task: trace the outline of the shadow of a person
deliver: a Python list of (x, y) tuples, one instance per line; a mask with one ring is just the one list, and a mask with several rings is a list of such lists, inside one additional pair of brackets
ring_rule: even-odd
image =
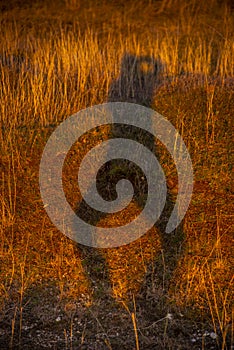
[[(173, 205), (168, 191), (165, 207), (162, 216), (164, 217), (143, 236), (137, 240), (127, 245), (116, 248), (100, 249), (86, 247), (82, 249), (86, 263), (87, 272), (93, 281), (98, 278), (102, 281), (106, 280), (110, 283), (112, 292), (116, 298), (122, 298), (127, 299), (138, 291), (144, 278), (149, 264), (153, 264), (155, 257), (164, 249), (169, 250), (168, 255), (170, 258), (175, 247), (169, 243), (168, 235), (163, 234), (168, 217), (169, 218)], [(126, 159), (115, 159), (105, 163), (100, 170), (97, 177), (97, 188), (99, 192), (106, 201), (111, 201), (116, 199), (116, 183), (122, 179), (128, 179), (132, 183), (134, 190), (134, 196), (129, 206), (120, 212), (112, 214), (106, 214), (90, 208), (84, 200), (78, 204), (76, 213), (84, 220), (88, 222), (93, 226), (111, 227), (115, 226), (124, 225), (140, 213), (146, 202), (148, 190), (147, 181), (145, 175), (139, 167), (135, 164)], [(148, 56), (138, 56), (126, 53), (122, 59), (119, 77), (110, 85), (108, 96), (108, 102), (126, 102), (133, 103), (147, 107), (153, 107), (156, 87), (159, 83), (159, 72), (161, 65), (160, 61)], [(153, 135), (147, 131), (131, 125), (114, 123), (110, 127), (110, 138), (118, 138), (131, 139), (140, 143), (147, 147), (157, 158), (157, 153), (155, 139)]]

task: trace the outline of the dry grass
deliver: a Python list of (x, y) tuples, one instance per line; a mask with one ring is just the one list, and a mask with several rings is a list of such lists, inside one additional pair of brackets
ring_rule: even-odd
[[(233, 69), (234, 65), (233, 16), (227, 4), (212, 0), (209, 5), (196, 1), (143, 1), (137, 3), (88, 1), (83, 4), (76, 0), (67, 0), (58, 4), (36, 2), (33, 8), (21, 5), (18, 10), (8, 5), (1, 14), (0, 45), (0, 180), (1, 186), (0, 201), (0, 275), (1, 325), (0, 340), (1, 348), (16, 348), (18, 343), (24, 346), (25, 326), (32, 322), (28, 307), (35, 311), (37, 319), (46, 324), (43, 316), (51, 313), (42, 305), (55, 305), (51, 322), (56, 334), (69, 328), (69, 333), (55, 343), (55, 348), (86, 349), (95, 349), (118, 349), (120, 343), (123, 348), (150, 349), (175, 349), (199, 348), (230, 349), (233, 338), (233, 313), (232, 309), (233, 267), (232, 207), (233, 192), (231, 187), (232, 163), (231, 153), (232, 145), (231, 125), (234, 106), (234, 90)], [(41, 154), (48, 138), (57, 125), (72, 114), (83, 108), (108, 101), (111, 83), (119, 78), (121, 61), (126, 53), (162, 61), (152, 107), (169, 119), (180, 132), (190, 152), (194, 167), (195, 183), (193, 197), (182, 227), (173, 236), (165, 237), (162, 223), (141, 239), (125, 247), (101, 251), (94, 251), (76, 246), (53, 226), (46, 214), (40, 197), (38, 175)], [(108, 138), (110, 130), (103, 129), (84, 136), (76, 145), (67, 158), (65, 192), (72, 206), (81, 199), (74, 191), (75, 172), (82, 157), (93, 145)], [(172, 160), (162, 145), (157, 144), (160, 161), (167, 177), (172, 206), (176, 195), (176, 171)], [(118, 218), (101, 218), (99, 224), (109, 225), (126, 220), (126, 212)], [(118, 96), (128, 80), (128, 91), (134, 91), (128, 71), (126, 78), (119, 86)], [(66, 323), (60, 325), (55, 319), (61, 311), (65, 304)], [(196, 329), (204, 334), (194, 344), (189, 341)], [(136, 215), (140, 208), (133, 202), (127, 214)], [(213, 342), (204, 332), (207, 328), (219, 336)], [(74, 321), (77, 311), (82, 322), (77, 326)], [(122, 310), (112, 297), (125, 306)], [(90, 327), (89, 321), (96, 320), (96, 326)], [(83, 300), (84, 307), (76, 304), (78, 300)], [(114, 322), (108, 317), (112, 313)], [(81, 333), (74, 335), (75, 329)]]

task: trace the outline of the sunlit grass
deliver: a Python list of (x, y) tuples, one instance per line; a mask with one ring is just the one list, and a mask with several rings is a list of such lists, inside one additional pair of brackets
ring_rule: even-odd
[[(230, 146), (231, 142), (230, 129), (233, 107), (233, 70), (234, 64), (233, 16), (225, 5), (219, 10), (214, 0), (210, 7), (191, 0), (189, 6), (179, 1), (175, 2), (178, 10), (172, 17), (173, 6), (162, 0), (153, 18), (154, 3), (138, 5), (142, 11), (139, 23), (134, 19), (134, 6), (130, 6), (128, 15), (120, 16), (118, 5), (116, 9), (118, 16), (113, 16), (108, 23), (95, 27), (90, 22), (81, 29), (79, 15), (69, 24), (60, 16), (51, 24), (34, 24), (35, 18), (24, 20), (23, 15), (17, 20), (8, 21), (2, 14), (0, 34), (0, 145), (1, 159), (0, 168), (1, 196), (0, 251), (1, 265), (0, 298), (4, 302), (11, 298), (18, 301), (21, 318), (23, 310), (23, 296), (31, 286), (53, 279), (59, 287), (61, 299), (66, 296), (75, 297), (85, 294), (92, 298), (105, 292), (101, 289), (93, 294), (89, 279), (82, 263), (82, 257), (72, 243), (54, 228), (45, 214), (39, 193), (38, 174), (41, 153), (50, 134), (59, 123), (81, 109), (107, 101), (111, 83), (119, 78), (121, 59), (127, 52), (136, 56), (146, 56), (161, 62), (154, 108), (167, 117), (181, 133), (190, 151), (193, 162), (196, 184), (191, 206), (185, 219), (183, 230), (185, 235), (183, 253), (172, 274), (170, 264), (162, 260), (163, 253), (159, 242), (158, 247), (149, 247), (136, 243), (131, 252), (137, 256), (131, 267), (124, 260), (125, 250), (104, 253), (110, 274), (109, 278), (113, 289), (108, 292), (118, 299), (128, 299), (129, 295), (138, 294), (149, 265), (152, 267), (158, 253), (164, 279), (172, 280), (170, 296), (177, 304), (199, 310), (211, 320), (215, 332), (221, 332), (222, 338), (220, 348), (224, 349), (227, 335), (233, 325), (232, 301), (231, 258), (232, 243), (227, 238), (231, 229), (230, 218)], [(175, 170), (163, 149), (161, 155), (164, 170), (168, 178), (175, 176)], [(66, 10), (82, 11), (78, 1), (66, 0)], [(138, 344), (135, 318), (133, 318), (136, 339)], [(149, 288), (156, 287), (153, 277)], [(37, 9), (37, 17), (44, 13)], [(97, 14), (102, 13), (97, 4)]]

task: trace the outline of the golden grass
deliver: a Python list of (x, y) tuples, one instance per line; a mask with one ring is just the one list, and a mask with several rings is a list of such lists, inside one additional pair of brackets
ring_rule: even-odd
[[(233, 15), (225, 4), (220, 8), (214, 0), (209, 6), (195, 1), (161, 1), (158, 8), (153, 1), (139, 4), (137, 9), (131, 4), (122, 16), (120, 3), (106, 4), (102, 7), (88, 3), (84, 9), (77, 0), (65, 0), (64, 13), (56, 14), (52, 3), (53, 15), (49, 23), (45, 22), (44, 7), (35, 9), (30, 19), (28, 9), (22, 9), (17, 19), (8, 20), (6, 14), (1, 14), (0, 45), (0, 148), (1, 155), (0, 170), (1, 195), (0, 212), (0, 254), (1, 264), (0, 296), (2, 303), (11, 298), (19, 301), (19, 309), (23, 310), (23, 296), (30, 287), (53, 278), (59, 286), (61, 297), (70, 295), (74, 297), (84, 294), (92, 296), (91, 286), (81, 261), (82, 257), (73, 244), (53, 227), (46, 215), (40, 198), (38, 180), (38, 169), (43, 148), (50, 134), (59, 123), (80, 109), (107, 101), (110, 84), (118, 78), (121, 60), (125, 53), (131, 53), (137, 57), (143, 55), (161, 60), (159, 95), (155, 99), (155, 108), (169, 119), (181, 133), (191, 153), (194, 167), (196, 185), (191, 205), (184, 222), (184, 252), (170, 276), (171, 267), (164, 262), (164, 278), (171, 279), (170, 298), (183, 307), (191, 306), (210, 317), (215, 332), (221, 331), (222, 337), (220, 348), (224, 349), (227, 335), (233, 325), (232, 301), (232, 255), (233, 243), (229, 235), (231, 231), (230, 178), (231, 174), (229, 153), (231, 141), (229, 129), (233, 104), (233, 85), (229, 85), (234, 73)], [(145, 252), (139, 242), (133, 243), (133, 247), (104, 252), (115, 297), (125, 300), (129, 293), (137, 294), (149, 265), (153, 265), (161, 247), (148, 246), (144, 240)], [(169, 183), (175, 174), (175, 170), (167, 154), (162, 149), (161, 158)], [(139, 347), (135, 314), (132, 312), (137, 348)], [(134, 257), (132, 265), (127, 264), (125, 250)], [(104, 14), (114, 12), (108, 21)], [(80, 24), (81, 18), (86, 18), (88, 23)], [(221, 175), (221, 179), (216, 175), (218, 170)], [(173, 6), (179, 9), (175, 14)], [(165, 277), (166, 268), (170, 274)], [(101, 24), (97, 28), (98, 18)], [(140, 14), (135, 16), (137, 10)]]

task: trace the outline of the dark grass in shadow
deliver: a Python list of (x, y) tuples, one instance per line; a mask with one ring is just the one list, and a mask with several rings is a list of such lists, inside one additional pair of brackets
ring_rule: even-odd
[[(120, 296), (127, 299), (141, 289), (139, 281), (143, 281), (147, 265), (151, 264), (163, 252), (164, 262), (169, 268), (171, 275), (176, 265), (179, 251), (181, 251), (181, 243), (183, 239), (183, 235), (182, 224), (173, 234), (165, 234), (165, 228), (168, 220), (173, 209), (173, 204), (169, 190), (167, 194), (166, 204), (158, 222), (151, 230), (138, 240), (128, 245), (117, 248), (105, 249), (99, 249), (87, 247), (79, 245), (83, 255), (84, 267), (94, 284), (100, 280), (112, 285), (117, 283), (121, 284), (120, 280), (126, 278), (127, 281), (121, 292), (115, 294), (116, 297)], [(109, 90), (108, 98), (108, 102), (127, 102), (142, 105), (150, 108), (154, 108), (155, 91), (159, 83), (160, 69), (163, 66), (161, 62), (151, 57), (140, 57), (127, 53), (123, 57), (121, 65), (119, 78), (112, 83)], [(134, 188), (133, 206), (129, 208), (132, 218), (138, 212), (142, 210), (147, 199), (148, 188), (146, 178), (139, 167), (126, 160), (116, 160), (107, 162), (98, 172), (97, 183), (97, 188), (104, 199), (110, 201), (116, 198), (115, 186), (118, 181), (123, 178), (130, 180)], [(111, 124), (110, 138), (122, 138), (134, 140), (142, 144), (146, 147), (158, 158), (155, 140), (154, 136), (145, 130), (136, 127), (117, 124)], [(77, 206), (76, 213), (79, 217), (93, 226), (98, 226), (101, 222), (101, 226), (108, 227), (123, 224), (123, 217), (114, 214), (108, 215), (90, 208), (83, 199)], [(135, 266), (135, 273), (139, 275), (135, 286), (134, 270), (126, 266), (126, 260)], [(130, 258), (139, 253), (139, 262)], [(118, 273), (118, 270), (124, 271), (124, 274)], [(165, 280), (161, 280), (162, 284)]]

